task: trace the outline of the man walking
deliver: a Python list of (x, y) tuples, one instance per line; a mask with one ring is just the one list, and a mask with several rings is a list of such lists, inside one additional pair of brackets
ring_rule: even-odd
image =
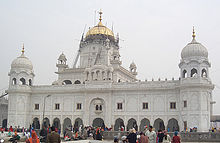
[(149, 143), (156, 143), (156, 136), (157, 138), (156, 132), (152, 130), (154, 128), (151, 126), (149, 126), (149, 130), (146, 132), (146, 136), (147, 135), (149, 139)]
[(50, 133), (47, 137), (46, 143), (60, 143), (61, 142), (60, 135), (56, 132), (55, 131), (55, 126), (52, 126), (51, 129), (52, 130), (51, 135)]

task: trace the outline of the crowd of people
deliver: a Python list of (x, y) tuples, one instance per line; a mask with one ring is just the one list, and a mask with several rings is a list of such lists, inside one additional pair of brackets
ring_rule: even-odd
[(137, 132), (136, 131), (134, 128), (129, 130), (129, 134), (126, 136), (122, 136), (120, 142), (118, 138), (119, 137), (115, 137), (114, 139), (114, 143), (147, 143), (180, 143), (181, 141), (180, 136), (179, 136), (177, 131), (175, 131), (173, 136), (172, 139), (168, 133), (165, 129), (164, 131), (160, 130), (159, 129), (157, 133), (152, 126), (149, 126), (149, 128), (146, 126), (144, 131), (139, 133)]

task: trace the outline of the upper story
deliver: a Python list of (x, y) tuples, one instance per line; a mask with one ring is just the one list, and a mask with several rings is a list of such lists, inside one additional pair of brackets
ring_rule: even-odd
[[(137, 66), (133, 63), (131, 63), (129, 69), (122, 67), (122, 61), (120, 60), (119, 45), (119, 37), (117, 33), (116, 37), (111, 30), (102, 24), (102, 12), (100, 12), (100, 16), (98, 24), (89, 30), (84, 37), (83, 33), (79, 46), (79, 49), (73, 65), (73, 67), (68, 66), (66, 56), (62, 53), (59, 57), (56, 65), (58, 69), (55, 73), (58, 74), (58, 79), (49, 86), (45, 86), (45, 89), (54, 88), (60, 90), (71, 87), (71, 89), (77, 89), (95, 87), (96, 85), (100, 88), (107, 86), (111, 91), (114, 86), (116, 90), (119, 86), (123, 89), (138, 89), (142, 87), (146, 89), (168, 88), (169, 85), (171, 88), (192, 86), (202, 85), (214, 89), (209, 76), (209, 69), (211, 65), (208, 59), (208, 50), (200, 43), (196, 41), (194, 27), (193, 30), (192, 41), (184, 47), (181, 53), (181, 59), (179, 64), (180, 72), (180, 80), (167, 80), (161, 81), (160, 79), (157, 81), (138, 82), (137, 75)], [(27, 92), (32, 92), (33, 88), (39, 86), (33, 86), (34, 76), (33, 66), (31, 62), (24, 54), (24, 48), (23, 46), (22, 54), (12, 62), (10, 71), (8, 75), (10, 76), (9, 89), (21, 89)], [(174, 83), (172, 87), (170, 83)]]

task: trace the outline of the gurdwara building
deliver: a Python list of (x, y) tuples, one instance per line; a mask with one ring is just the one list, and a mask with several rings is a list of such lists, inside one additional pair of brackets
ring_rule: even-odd
[(209, 76), (209, 69), (211, 65), (208, 59), (208, 51), (202, 44), (196, 41), (194, 29), (191, 42), (182, 49), (180, 63), (179, 62), (180, 75), (179, 79), (163, 80), (141, 81), (136, 78), (137, 74), (137, 68), (135, 64), (131, 63), (129, 69), (124, 68), (120, 59), (119, 46), (119, 36), (114, 34), (112, 30), (103, 25), (100, 12), (100, 18), (98, 24), (89, 30), (81, 39), (77, 56), (73, 67), (68, 67), (66, 56), (62, 53), (59, 57), (56, 65), (57, 69), (56, 73), (59, 78), (50, 85), (34, 85), (34, 75), (32, 62), (25, 56), (23, 48), (22, 54), (13, 61), (9, 73), (9, 87), (7, 91), (9, 100), (8, 111), (8, 126), (18, 126), (27, 128), (31, 125), (35, 128), (39, 129), (42, 125), (49, 126), (54, 125), (62, 131), (71, 126), (76, 128), (81, 125), (86, 126), (106, 126), (116, 131), (123, 127), (127, 130), (131, 128), (138, 130), (143, 130), (146, 125), (150, 125), (154, 126), (156, 130), (161, 129), (166, 129), (170, 131), (180, 130), (180, 131), (191, 128), (196, 127), (198, 131), (208, 131), (210, 127), (210, 117), (212, 113), (212, 91), (214, 88)]

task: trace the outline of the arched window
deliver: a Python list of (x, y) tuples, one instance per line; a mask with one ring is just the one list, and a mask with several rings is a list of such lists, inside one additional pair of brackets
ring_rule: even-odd
[(100, 110), (101, 112), (102, 110), (102, 106), (101, 104), (99, 108)]
[(187, 72), (184, 68), (182, 75), (182, 78), (186, 78), (187, 76)]
[(26, 83), (25, 79), (23, 78), (21, 78), (20, 81), (22, 85), (25, 85)]
[(33, 80), (29, 79), (29, 86), (32, 86), (32, 81)]
[(201, 77), (207, 77), (207, 73), (206, 69), (203, 69), (202, 72)]
[(118, 81), (119, 82), (121, 82), (119, 78)]
[(96, 106), (96, 110), (99, 110), (99, 108), (97, 104)]
[(191, 71), (191, 77), (195, 77), (197, 75), (197, 71), (194, 67)]
[(12, 81), (12, 85), (16, 85), (17, 83), (16, 78), (13, 78)]
[(76, 84), (80, 84), (82, 83), (78, 80), (77, 80), (73, 83)]
[(62, 84), (64, 85), (71, 84), (73, 83), (69, 80), (64, 80)]

